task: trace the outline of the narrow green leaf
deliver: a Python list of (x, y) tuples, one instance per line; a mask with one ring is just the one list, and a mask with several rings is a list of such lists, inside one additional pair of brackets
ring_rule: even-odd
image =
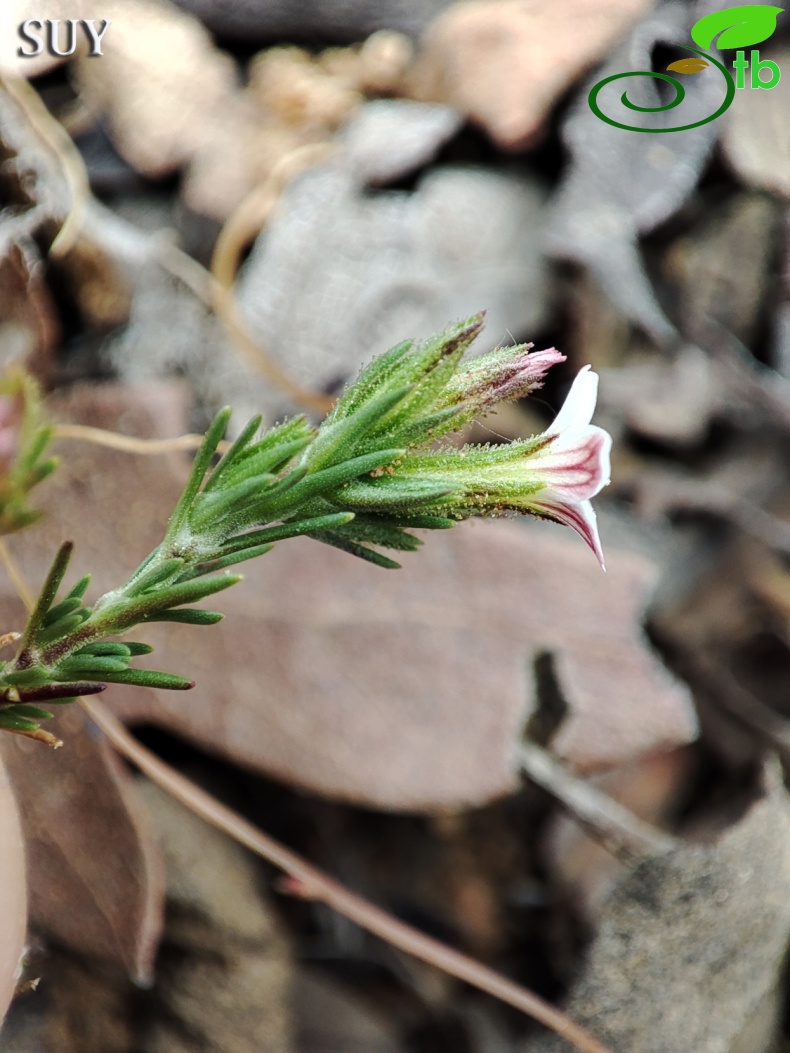
[(406, 452), (402, 449), (388, 449), (352, 458), (342, 463), (307, 476), (279, 501), (273, 501), (270, 510), (270, 518), (283, 518), (282, 513), (288, 508), (296, 508), (314, 498), (335, 490), (344, 484), (358, 477), (388, 466)]
[(473, 412), (468, 411), (466, 407), (450, 406), (418, 418), (405, 426), (395, 430), (395, 436), (398, 442), (407, 447), (413, 447), (440, 439), (449, 434), (458, 430), (474, 416)]
[[(282, 498), (307, 476), (307, 468), (303, 466), (291, 469), (286, 476), (267, 487), (262, 487), (257, 492), (253, 486), (253, 495), (242, 504), (238, 504), (219, 525), (219, 535), (237, 534), (248, 527), (282, 517), (272, 513), (272, 507), (288, 503), (288, 497)], [(208, 523), (205, 529), (209, 530), (212, 524)], [(220, 544), (224, 544), (224, 537), (221, 537)]]
[(16, 717), (12, 713), (0, 711), (0, 726), (10, 730), (21, 731), (34, 731), (38, 726), (37, 721), (21, 717)]
[(419, 514), (415, 515), (410, 515), (404, 520), (402, 525), (411, 529), (449, 529), (457, 525), (457, 520), (440, 516), (422, 515)]
[(130, 627), (142, 620), (150, 620), (150, 616), (158, 614), (171, 608), (200, 601), (205, 598), (233, 586), (241, 580), (240, 575), (224, 574), (213, 578), (192, 580), (170, 586), (159, 594), (139, 597), (120, 607), (114, 609), (109, 607), (102, 611), (102, 616), (112, 628), (108, 629), (108, 633), (116, 633)]
[(39, 685), (47, 683), (49, 677), (47, 672), (39, 666), (32, 666), (32, 667), (4, 672), (0, 678), (0, 686), (5, 687), (6, 685), (18, 687)]
[(267, 543), (259, 545), (251, 545), (233, 552), (229, 552), (209, 563), (197, 567), (190, 573), (188, 581), (204, 574), (215, 572), (257, 557), (271, 550), (271, 544)]
[(90, 655), (98, 657), (117, 657), (128, 658), (133, 653), (131, 649), (132, 645), (128, 645), (120, 642), (113, 642), (96, 642), (87, 644), (73, 653), (74, 656), (85, 655)]
[(311, 445), (305, 459), (311, 474), (341, 459), (346, 460), (355, 453), (359, 445), (373, 425), (380, 421), (389, 411), (394, 411), (413, 390), (412, 386), (406, 385), (393, 390), (387, 390), (374, 397), (351, 414), (332, 424), (321, 427), (316, 438)]
[(211, 472), (203, 490), (204, 494), (216, 488), (229, 468), (244, 450), (260, 427), (262, 420), (261, 416), (257, 415), (248, 422)]
[(140, 656), (149, 654), (153, 652), (154, 648), (150, 645), (140, 642), (130, 642), (125, 645), (127, 648), (131, 656)]
[(56, 623), (38, 632), (36, 639), (36, 647), (43, 648), (69, 635), (82, 625), (89, 613), (86, 608), (80, 608), (78, 612), (61, 619)]
[(52, 428), (48, 425), (39, 427), (26, 450), (20, 466), (25, 470), (29, 470), (33, 468), (52, 438)]
[(91, 575), (87, 574), (74, 585), (67, 595), (66, 599), (82, 599), (91, 581)]
[(331, 529), (351, 522), (354, 518), (354, 512), (343, 511), (291, 521), (277, 526), (270, 527), (244, 535), (229, 538), (222, 549), (228, 553), (244, 550), (250, 546), (259, 545), (270, 545), (274, 542), (297, 536), (308, 534), (320, 529)]
[(156, 614), (143, 616), (140, 620), (147, 623), (154, 622), (171, 622), (195, 625), (213, 625), (222, 620), (224, 616), (222, 613), (208, 610), (188, 608), (183, 608), (160, 612)]
[(370, 511), (400, 511), (440, 502), (443, 498), (456, 492), (456, 488), (444, 482), (438, 482), (408, 478), (400, 480), (396, 478), (382, 479), (379, 483), (351, 482), (335, 497), (339, 502), (352, 508)]
[[(269, 441), (269, 437), (253, 444), (239, 456), (221, 477), (221, 488), (227, 488), (254, 476), (259, 477), (263, 486), (268, 477), (273, 477), (282, 471), (313, 440), (313, 433), (274, 443)], [(207, 486), (203, 492), (209, 492), (212, 488)]]
[(75, 597), (67, 597), (49, 610), (42, 620), (42, 628), (47, 628), (56, 623), (62, 618), (81, 607), (81, 598)]
[(263, 488), (261, 480), (257, 477), (252, 477), (233, 486), (220, 488), (207, 495), (201, 494), (197, 496), (189, 517), (190, 526), (197, 535), (211, 530), (213, 532), (222, 531), (223, 523), (232, 518), (234, 513), (250, 504), (259, 497)]
[(188, 690), (195, 686), (194, 682), (173, 674), (158, 671), (134, 669), (130, 668), (122, 672), (114, 672), (101, 677), (108, 683), (121, 683), (141, 687), (146, 687), (171, 690)]
[(357, 517), (349, 527), (331, 532), (354, 543), (370, 544), (387, 547), (400, 551), (414, 551), (423, 545), (422, 540), (409, 533), (400, 526), (380, 521), (374, 516), (368, 517)]
[(385, 569), (400, 569), (401, 565), (395, 561), (373, 550), (349, 541), (338, 535), (330, 532), (313, 535), (318, 540)]
[(178, 573), (184, 566), (185, 560), (179, 557), (172, 557), (153, 566), (127, 585), (124, 591), (126, 596), (131, 597), (138, 596), (176, 577)]
[(354, 383), (348, 387), (336, 404), (328, 418), (329, 423), (340, 420), (354, 412), (366, 401), (374, 395), (391, 377), (414, 346), (414, 340), (406, 340), (373, 359), (361, 372)]
[(12, 707), (11, 713), (15, 716), (36, 720), (41, 720), (53, 718), (53, 712), (28, 704), (17, 704)]
[(56, 470), (60, 463), (60, 458), (53, 457), (33, 467), (30, 472), (30, 479), (27, 488), (31, 488), (41, 482)]
[(67, 540), (60, 548), (51, 566), (25, 628), (19, 650), (23, 650), (33, 644), (44, 617), (53, 603), (63, 578), (67, 570), (73, 550), (73, 543)]
[(194, 459), (190, 475), (173, 513), (170, 518), (165, 539), (169, 540), (175, 536), (187, 517), (214, 455), (217, 447), (225, 432), (231, 415), (231, 407), (225, 407), (214, 418)]
[(71, 682), (82, 679), (87, 680), (104, 680), (107, 674), (122, 671), (128, 668), (128, 658), (109, 656), (101, 656), (79, 655), (75, 654), (60, 661), (53, 672), (52, 679), (57, 682)]

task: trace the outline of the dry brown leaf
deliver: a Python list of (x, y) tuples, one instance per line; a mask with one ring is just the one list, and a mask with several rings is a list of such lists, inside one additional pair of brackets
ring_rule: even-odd
[[(245, 567), (246, 581), (222, 597), (227, 620), (210, 630), (176, 625), (149, 626), (143, 635), (157, 646), (156, 666), (190, 675), (199, 685), (188, 697), (114, 687), (103, 696), (127, 720), (159, 723), (211, 750), (295, 784), (338, 797), (384, 808), (425, 809), (476, 804), (511, 791), (518, 782), (510, 752), (532, 705), (531, 667), (536, 651), (556, 651), (558, 675), (573, 709), (556, 742), (562, 756), (583, 770), (611, 766), (643, 753), (666, 749), (693, 737), (695, 726), (687, 695), (657, 663), (642, 642), (639, 622), (654, 570), (644, 558), (613, 551), (605, 578), (582, 543), (554, 528), (488, 522), (428, 537), (424, 550), (391, 574), (301, 538)], [(97, 589), (110, 587), (151, 548), (183, 482), (184, 464), (76, 446), (41, 498), (53, 512), (45, 526), (15, 540), (14, 549), (34, 582), (40, 580), (44, 562), (64, 536), (78, 539), (73, 574), (94, 571)], [(107, 425), (122, 418), (126, 429), (145, 419), (140, 390), (78, 390), (70, 400), (71, 414), (88, 423)]]
[(654, 357), (607, 373), (602, 404), (608, 409), (617, 413), (635, 433), (664, 444), (680, 447), (696, 446), (703, 442), (709, 433), (712, 421), (725, 411), (731, 412), (731, 404), (727, 404), (722, 382), (709, 356), (693, 345), (683, 345), (672, 359)]
[[(647, 860), (626, 877), (608, 900), (586, 969), (572, 993), (567, 1010), (574, 1020), (595, 1027), (596, 1035), (617, 1053), (767, 1053), (772, 1049), (782, 1007), (778, 986), (790, 928), (790, 811), (779, 771), (770, 769), (768, 794), (752, 806), (746, 815), (713, 844), (691, 844), (663, 857)], [(524, 1053), (564, 1053), (565, 1045), (554, 1035), (528, 1043)]]
[(219, 107), (228, 107), (227, 119), (233, 121), (239, 81), (231, 58), (215, 49), (208, 33), (196, 21), (161, 0), (137, 0), (122, 2), (110, 0), (102, 6), (103, 16), (121, 24), (123, 32), (108, 32), (101, 61), (85, 57), (76, 63), (77, 86), (107, 114), (111, 134), (120, 153), (138, 170), (154, 179), (170, 173), (186, 163), (203, 146), (211, 120)]
[(182, 195), (191, 209), (223, 220), (261, 184), (283, 158), (302, 145), (327, 140), (363, 98), (347, 77), (328, 70), (300, 48), (275, 48), (261, 54), (252, 64), (250, 86), (242, 91), (233, 60), (218, 49), (198, 21), (165, 0), (110, 0), (100, 8), (102, 16), (115, 18), (124, 31), (107, 35), (101, 63), (79, 54), (75, 61), (78, 86), (93, 108), (105, 115), (110, 134), (120, 154), (141, 173), (156, 178), (184, 169)]
[(265, 174), (267, 155), (270, 163), (282, 154), (282, 144), (268, 140), (251, 102), (241, 90), (234, 64), (229, 56), (215, 48), (209, 35), (195, 19), (163, 0), (110, 0), (101, 6), (101, 17), (115, 21), (104, 40), (102, 60), (78, 55), (75, 63), (77, 85), (91, 105), (105, 115), (110, 135), (120, 154), (141, 173), (156, 179), (182, 168), (188, 169), (183, 192), (189, 207), (221, 219), (229, 214)]
[(26, 932), (27, 916), (24, 851), (18, 810), (7, 772), (0, 757), (0, 878), (3, 890), (2, 905), (0, 909), (0, 1025), (15, 991)]
[(149, 980), (162, 926), (164, 879), (153, 831), (126, 772), (107, 745), (77, 707), (71, 707), (58, 718), (58, 727), (68, 743), (57, 752), (16, 736), (3, 735), (0, 748), (21, 806), (28, 871), (31, 922), (48, 934), (89, 955), (117, 963), (138, 980)]
[(677, 304), (675, 314), (682, 332), (692, 334), (702, 331), (712, 321), (722, 326), (748, 347), (755, 347), (765, 323), (766, 303), (770, 298), (775, 280), (776, 259), (782, 242), (782, 205), (764, 194), (742, 192), (720, 206), (701, 223), (695, 224), (692, 232), (685, 232), (674, 240), (664, 258), (663, 269)]
[(536, 0), (463, 0), (442, 13), (426, 32), (412, 76), (411, 92), (421, 100), (447, 103), (484, 127), (502, 148), (519, 149), (534, 142), (551, 107), (571, 84), (585, 71), (600, 60), (633, 23), (651, 8), (650, 0), (611, 0), (593, 5), (585, 0), (557, 0), (549, 5)]
[[(573, 901), (577, 910), (590, 925), (597, 922), (606, 899), (624, 872), (624, 864), (569, 815), (560, 813), (549, 826), (545, 846), (547, 864), (553, 885), (555, 881)], [(691, 746), (643, 758), (592, 778), (592, 784), (618, 803), (624, 805), (637, 818), (656, 827), (661, 826), (674, 816), (681, 797), (687, 792), (694, 759)]]

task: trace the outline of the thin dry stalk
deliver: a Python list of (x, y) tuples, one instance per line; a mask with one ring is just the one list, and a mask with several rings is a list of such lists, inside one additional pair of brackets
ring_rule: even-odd
[(414, 929), (351, 891), (257, 828), (170, 767), (140, 744), (108, 710), (89, 698), (81, 698), (80, 704), (117, 750), (153, 781), (194, 813), (285, 872), (291, 880), (286, 886), (287, 890), (302, 897), (321, 901), (345, 917), (399, 949), (509, 1004), (557, 1033), (580, 1053), (613, 1053), (579, 1025), (535, 994), (458, 951)]
[(535, 743), (525, 742), (518, 749), (517, 760), (523, 774), (549, 793), (597, 840), (614, 855), (626, 863), (633, 864), (677, 849), (680, 843), (674, 838), (637, 818), (631, 811), (586, 781), (573, 775), (552, 755)]
[[(87, 425), (71, 424), (55, 424), (52, 429), (53, 437), (57, 439), (84, 441), (97, 445), (129, 453), (145, 455), (159, 455), (172, 452), (197, 450), (205, 437), (201, 435), (190, 434), (164, 439), (145, 439)], [(223, 452), (231, 445), (225, 439), (218, 444), (218, 452)]]

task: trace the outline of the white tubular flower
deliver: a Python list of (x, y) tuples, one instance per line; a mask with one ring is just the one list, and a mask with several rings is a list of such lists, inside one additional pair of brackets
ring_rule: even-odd
[(576, 377), (563, 405), (547, 434), (550, 441), (529, 460), (529, 467), (543, 481), (543, 488), (530, 497), (531, 510), (569, 526), (579, 534), (592, 549), (604, 569), (604, 562), (595, 513), (591, 501), (610, 481), (610, 454), (612, 439), (607, 431), (591, 423), (597, 399), (598, 375), (585, 365)]

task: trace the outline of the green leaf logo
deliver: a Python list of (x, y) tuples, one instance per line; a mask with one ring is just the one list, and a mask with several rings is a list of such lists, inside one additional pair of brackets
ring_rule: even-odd
[(777, 16), (783, 12), (783, 8), (767, 5), (742, 5), (709, 14), (698, 20), (691, 29), (691, 37), (698, 46), (708, 50), (713, 44), (714, 38), (719, 37), (715, 45), (720, 49), (737, 49), (751, 47), (768, 39), (775, 32)]

